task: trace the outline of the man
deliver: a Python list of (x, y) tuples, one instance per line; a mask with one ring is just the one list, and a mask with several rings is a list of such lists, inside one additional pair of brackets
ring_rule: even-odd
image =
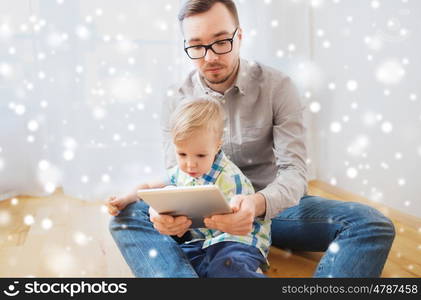
[[(305, 135), (302, 117), (303, 108), (294, 85), (288, 77), (276, 70), (240, 59), (242, 33), (235, 4), (230, 0), (191, 0), (185, 2), (179, 14), (179, 18), (185, 40), (185, 52), (192, 60), (196, 68), (177, 91), (176, 96), (163, 103), (162, 123), (167, 168), (175, 164), (174, 151), (171, 146), (168, 128), (169, 115), (183, 98), (208, 94), (220, 100), (227, 114), (223, 151), (248, 176), (257, 192), (237, 198), (239, 211), (228, 215), (220, 215), (205, 219), (205, 225), (209, 228), (237, 235), (250, 233), (255, 216), (272, 220), (272, 240), (274, 245), (294, 250), (317, 251), (327, 250), (314, 273), (314, 277), (378, 277), (381, 273), (394, 238), (394, 227), (392, 222), (375, 209), (356, 203), (335, 201), (307, 195), (307, 179)], [(197, 276), (175, 240), (177, 236), (182, 237), (191, 222), (184, 216), (175, 218), (158, 214), (141, 201), (124, 209), (110, 224), (111, 233), (134, 274), (140, 277), (193, 277)]]

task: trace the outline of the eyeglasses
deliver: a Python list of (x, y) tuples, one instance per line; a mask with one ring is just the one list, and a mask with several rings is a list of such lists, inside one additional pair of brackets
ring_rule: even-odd
[[(184, 50), (189, 57), (189, 58), (194, 59), (198, 59), (202, 58), (206, 56), (208, 50), (211, 49), (215, 54), (220, 55), (228, 53), (232, 51), (233, 45), (233, 41), (235, 37), (238, 27), (237, 27), (234, 32), (231, 38), (220, 40), (218, 40), (210, 44), (206, 45), (196, 45), (188, 47), (185, 47)], [(186, 41), (183, 42), (186, 43)]]

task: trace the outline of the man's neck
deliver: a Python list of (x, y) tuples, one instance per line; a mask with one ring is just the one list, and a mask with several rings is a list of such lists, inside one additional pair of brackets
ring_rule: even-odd
[(240, 64), (240, 60), (238, 60), (235, 70), (228, 79), (228, 80), (220, 84), (215, 84), (209, 83), (204, 77), (204, 80), (207, 86), (214, 91), (224, 94), (234, 83), (238, 75), (238, 72)]

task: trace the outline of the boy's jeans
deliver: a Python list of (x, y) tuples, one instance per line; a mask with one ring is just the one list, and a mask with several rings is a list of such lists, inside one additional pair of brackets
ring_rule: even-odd
[(181, 244), (180, 247), (181, 247), (191, 263), (199, 277), (204, 278), (220, 277), (227, 278), (241, 278), (266, 277), (264, 274), (256, 272), (259, 266), (265, 263), (266, 259), (256, 247), (238, 242), (225, 241), (214, 244), (202, 249), (203, 241), (200, 241), (187, 244)]
[[(312, 251), (326, 251), (319, 263), (313, 277), (380, 277), (383, 268), (394, 238), (395, 233), (393, 223), (387, 218), (375, 209), (359, 203), (330, 200), (314, 196), (304, 196), (298, 205), (285, 210), (272, 220), (272, 243), (276, 246), (293, 250)], [(148, 206), (143, 202), (137, 202), (128, 206), (117, 217), (113, 217), (110, 223), (110, 231), (123, 256), (136, 277), (199, 277), (180, 247), (174, 239), (169, 236), (162, 235), (155, 230), (149, 219)]]

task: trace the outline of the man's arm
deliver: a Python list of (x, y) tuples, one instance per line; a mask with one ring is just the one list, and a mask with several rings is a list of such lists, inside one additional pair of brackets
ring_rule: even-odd
[[(263, 195), (265, 199), (265, 219), (271, 219), (287, 208), (298, 204), (300, 199), (307, 191), (307, 170), (306, 159), (305, 130), (303, 122), (303, 112), (305, 108), (301, 103), (297, 89), (289, 78), (285, 78), (281, 83), (273, 100), (274, 117), (273, 134), (275, 156), (277, 160), (278, 172), (276, 179), (265, 188), (257, 193)], [(261, 210), (263, 209), (262, 200), (256, 197), (256, 206)]]
[(260, 217), (265, 215), (266, 211), (266, 199), (264, 195), (259, 192), (249, 196), (252, 197), (255, 207), (255, 217)]

